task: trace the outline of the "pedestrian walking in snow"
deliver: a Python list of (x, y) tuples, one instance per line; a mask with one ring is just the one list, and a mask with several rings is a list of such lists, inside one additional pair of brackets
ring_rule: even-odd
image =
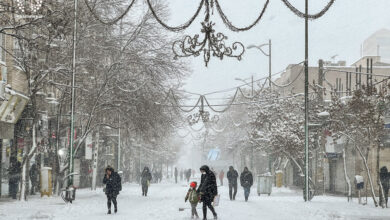
[(190, 185), (190, 189), (189, 189), (185, 198), (185, 201), (186, 203), (188, 199), (191, 205), (191, 217), (193, 220), (194, 216), (198, 219), (199, 217), (196, 208), (199, 201), (199, 196), (196, 190), (197, 184), (197, 182), (191, 182)]
[(35, 162), (30, 168), (29, 173), (29, 175), (31, 183), (31, 189), (30, 193), (31, 195), (35, 195), (36, 190), (38, 190), (38, 177), (39, 173), (38, 168)]
[(12, 157), (10, 160), (10, 166), (8, 170), (9, 178), (9, 195), (14, 199), (18, 198), (17, 197), (18, 190), (19, 186), (19, 182), (21, 174), (21, 163), (18, 161), (17, 161), (16, 157)]
[(111, 166), (108, 166), (105, 170), (105, 175), (103, 179), (103, 184), (107, 185), (106, 186), (105, 189), (105, 193), (107, 197), (107, 200), (108, 214), (111, 214), (111, 203), (115, 204), (114, 205), (114, 212), (117, 213), (117, 197), (122, 188), (121, 183), (121, 179), (120, 175), (116, 172), (114, 170)]
[(150, 181), (152, 180), (152, 176), (150, 172), (148, 167), (144, 167), (144, 169), (141, 175), (142, 194), (143, 196), (147, 196), (148, 190), (149, 185), (150, 187)]
[(187, 182), (188, 183), (191, 177), (191, 169), (188, 169), (185, 174)]
[(212, 201), (213, 201), (215, 196), (217, 196), (218, 192), (216, 180), (216, 178), (214, 174), (209, 168), (207, 165), (203, 165), (200, 169), (201, 174), (202, 172), (201, 178), (201, 182), (197, 191), (199, 193), (201, 202), (203, 203), (203, 219), (207, 219), (207, 206), (213, 214), (214, 215), (214, 219), (217, 219), (217, 214), (214, 209), (212, 205)]
[(223, 186), (223, 182), (224, 176), (225, 174), (223, 170), (221, 170), (219, 174), (219, 177), (221, 186)]
[(249, 197), (250, 191), (250, 189), (253, 184), (253, 176), (251, 172), (249, 171), (247, 167), (245, 167), (243, 172), (241, 173), (240, 180), (241, 185), (244, 189), (245, 201), (247, 202)]
[(234, 166), (230, 166), (229, 169), (228, 173), (227, 171), (227, 176), (229, 187), (229, 192), (230, 200), (235, 200), (235, 199), (237, 192), (237, 186), (238, 172), (232, 167)]
[(153, 173), (153, 183), (158, 183), (158, 174), (157, 170), (154, 170)]
[(184, 172), (182, 168), (180, 171), (180, 180), (183, 181), (184, 177)]
[(178, 170), (176, 166), (175, 168), (174, 174), (175, 178), (175, 182), (177, 185), (178, 177)]
[[(380, 196), (380, 200), (379, 202), (381, 206), (385, 201), (385, 203), (386, 208), (387, 206), (388, 200), (388, 196), (390, 184), (390, 174), (386, 166), (382, 167), (380, 170), (379, 176), (380, 174), (380, 179), (383, 189), (384, 195), (383, 196)], [(385, 200), (384, 202), (383, 200), (383, 197), (384, 197)], [(381, 194), (381, 189), (380, 192)]]
[(158, 173), (158, 182), (161, 183), (163, 175), (162, 176), (162, 172), (161, 169)]

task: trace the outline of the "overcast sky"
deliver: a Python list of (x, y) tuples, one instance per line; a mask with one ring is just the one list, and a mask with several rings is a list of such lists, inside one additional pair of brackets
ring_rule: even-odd
[[(390, 29), (390, 0), (337, 0), (328, 13), (319, 19), (309, 23), (309, 55), (310, 65), (317, 65), (318, 59), (330, 60), (331, 56), (338, 54), (337, 60), (346, 60), (348, 65), (360, 58), (360, 46), (364, 40), (377, 30), (384, 28)], [(222, 32), (230, 38), (225, 43), (230, 44), (238, 40), (245, 45), (267, 43), (268, 39), (272, 39), (272, 68), (274, 73), (285, 69), (287, 65), (304, 61), (304, 20), (296, 16), (279, 0), (271, 0), (265, 15), (258, 25), (246, 32), (234, 33), (226, 28), (216, 11), (211, 19), (216, 23), (215, 28), (217, 32)], [(185, 89), (192, 92), (205, 93), (236, 86), (242, 84), (234, 78), (247, 78), (254, 74), (256, 79), (268, 75), (268, 59), (260, 51), (252, 49), (246, 51), (241, 62), (231, 58), (226, 58), (222, 61), (212, 58), (207, 69), (204, 65), (203, 57), (192, 58), (184, 58), (190, 62), (193, 73), (186, 81)], [(245, 26), (253, 22), (260, 12), (266, 0), (220, 0), (221, 6), (232, 22), (237, 26)], [(177, 25), (182, 23), (192, 16), (201, 0), (167, 0), (171, 13), (169, 24)], [(310, 13), (315, 13), (326, 5), (329, 0), (309, 0)], [(200, 33), (200, 23), (204, 17), (202, 13), (199, 17), (185, 33), (191, 35)], [(290, 0), (298, 8), (304, 11), (304, 0)], [(228, 94), (219, 94), (223, 97)]]

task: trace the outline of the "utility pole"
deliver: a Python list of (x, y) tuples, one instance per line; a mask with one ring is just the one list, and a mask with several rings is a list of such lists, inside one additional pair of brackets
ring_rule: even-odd
[(308, 0), (305, 0), (305, 63), (304, 61), (305, 69), (305, 81), (304, 85), (305, 99), (305, 180), (304, 199), (305, 201), (309, 201), (309, 138), (308, 121), (309, 119), (308, 114), (309, 114), (308, 110), (309, 106), (308, 99)]
[(271, 50), (272, 52), (271, 47), (272, 43), (271, 45), (271, 39), (269, 39), (269, 51), (268, 55), (269, 61), (269, 87), (271, 90), (272, 83), (271, 79), (272, 73), (271, 63), (272, 64), (271, 62), (272, 58)]
[(117, 157), (118, 155), (117, 171), (119, 172), (121, 169), (120, 165), (121, 161), (121, 132), (120, 117), (120, 113), (119, 115), (118, 122), (119, 126), (118, 133), (118, 153)]
[(2, 181), (1, 183), (2, 179), (2, 151), (3, 153), (2, 149), (2, 145), (3, 141), (0, 137), (0, 199), (2, 194), (1, 191), (2, 193)]
[[(71, 95), (71, 112), (70, 139), (70, 147), (69, 170), (69, 174), (73, 173), (74, 167), (74, 159), (73, 161), (74, 154), (73, 150), (74, 146), (74, 120), (75, 100), (75, 84), (76, 64), (76, 48), (77, 28), (77, 10), (78, 0), (74, 0), (74, 20), (73, 41), (73, 53), (72, 74)], [(70, 176), (68, 184), (69, 186), (73, 184), (73, 176)]]

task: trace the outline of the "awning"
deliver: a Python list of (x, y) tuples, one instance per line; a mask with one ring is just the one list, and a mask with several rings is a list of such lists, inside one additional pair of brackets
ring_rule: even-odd
[(7, 88), (6, 91), (5, 100), (1, 102), (0, 103), (0, 139), (13, 139), (14, 137), (14, 124), (19, 120), (20, 116), (29, 100), (29, 98), (28, 97), (13, 90)]

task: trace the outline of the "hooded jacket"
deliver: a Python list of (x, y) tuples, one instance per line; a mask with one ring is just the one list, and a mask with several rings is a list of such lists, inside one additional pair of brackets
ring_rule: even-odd
[(380, 169), (380, 180), (382, 185), (384, 189), (388, 189), (390, 185), (389, 181), (390, 179), (390, 175), (386, 166), (385, 166)]
[(202, 174), (201, 178), (201, 182), (198, 189), (198, 193), (202, 194), (202, 195), (207, 197), (212, 198), (218, 194), (217, 184), (216, 182), (216, 178), (214, 174), (209, 168), (209, 167), (205, 165), (201, 167), (200, 170), (205, 172), (205, 174)]
[(111, 167), (107, 167), (105, 171), (110, 170), (111, 172), (111, 174), (108, 179), (106, 174), (105, 173), (103, 180), (103, 184), (107, 184), (106, 185), (105, 193), (108, 195), (114, 195), (114, 196), (118, 195), (122, 188), (121, 183), (121, 179), (120, 175), (116, 172), (113, 171), (115, 170)]
[(227, 173), (227, 177), (229, 184), (233, 185), (237, 185), (237, 181), (238, 177), (239, 176), (237, 171), (235, 170), (234, 169), (231, 165), (229, 168), (229, 171)]
[(253, 184), (253, 176), (251, 172), (249, 171), (247, 167), (245, 167), (243, 172), (241, 174), (240, 178), (240, 182), (242, 187), (251, 187)]
[(145, 167), (141, 175), (141, 182), (144, 186), (145, 185), (152, 180), (152, 176), (150, 172), (148, 167)]

